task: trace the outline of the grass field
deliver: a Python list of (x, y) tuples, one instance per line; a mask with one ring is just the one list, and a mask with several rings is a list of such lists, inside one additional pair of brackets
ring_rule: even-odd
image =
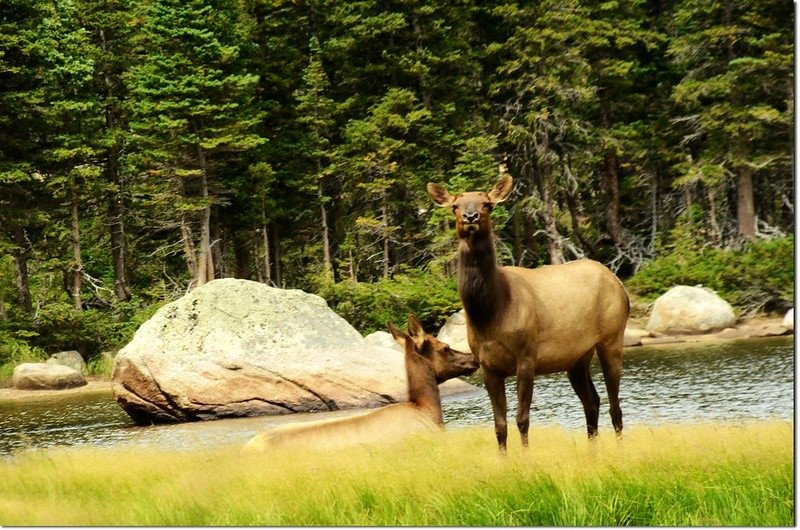
[(195, 453), (121, 448), (48, 450), (19, 454), (0, 463), (0, 525), (161, 526), (389, 525), (502, 526), (668, 525), (794, 526), (793, 423), (771, 421), (739, 425), (629, 427), (621, 440), (606, 432), (590, 444), (582, 432), (550, 427), (531, 429), (531, 449), (522, 451), (517, 437), (511, 436), (507, 455), (498, 453), (491, 427), (457, 429), (437, 436), (407, 440), (386, 447), (313, 454), (298, 449), (254, 456), (241, 454), (235, 448)]

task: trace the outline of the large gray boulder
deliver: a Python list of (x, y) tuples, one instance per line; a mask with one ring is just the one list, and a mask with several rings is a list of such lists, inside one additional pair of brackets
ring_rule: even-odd
[[(142, 423), (202, 420), (229, 417), (373, 407), (408, 399), (403, 355), (392, 349), (368, 343), (349, 323), (330, 310), (322, 298), (297, 290), (281, 290), (248, 280), (221, 279), (212, 281), (163, 307), (137, 330), (132, 341), (119, 352), (114, 361), (113, 388), (117, 401), (135, 421)], [(471, 389), (471, 385), (458, 381), (453, 383), (462, 390)]]
[(670, 334), (703, 333), (716, 331), (733, 326), (737, 322), (732, 306), (712, 290), (698, 286), (694, 287), (680, 285), (672, 288), (657, 299), (654, 304), (647, 326), (648, 331)]
[(86, 364), (82, 356), (78, 351), (72, 350), (68, 351), (63, 351), (52, 354), (46, 362), (48, 364), (55, 364), (69, 367), (84, 375), (88, 373)]
[(83, 386), (88, 383), (81, 373), (69, 367), (57, 364), (37, 363), (24, 363), (15, 367), (12, 376), (12, 384), (14, 388), (21, 390), (59, 390)]

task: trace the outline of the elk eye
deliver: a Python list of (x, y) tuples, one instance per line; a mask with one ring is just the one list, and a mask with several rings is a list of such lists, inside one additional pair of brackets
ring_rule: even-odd
[(486, 203), (484, 206), (487, 210), (491, 212), (493, 209), (493, 204), (491, 203)]
[(454, 204), (452, 207), (452, 211), (455, 213), (457, 209), (457, 206)]

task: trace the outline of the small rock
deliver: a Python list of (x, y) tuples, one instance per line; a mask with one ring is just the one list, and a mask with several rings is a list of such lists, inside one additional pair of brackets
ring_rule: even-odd
[(784, 335), (789, 333), (789, 330), (781, 324), (767, 324), (762, 327), (755, 330), (753, 336), (760, 337), (779, 336)]
[(787, 311), (783, 319), (782, 325), (788, 329), (788, 330), (793, 331), (794, 325), (794, 312), (793, 307)]
[(634, 338), (639, 339), (645, 337), (653, 336), (652, 332), (642, 329), (634, 327), (626, 327), (625, 331), (625, 335)]
[(683, 343), (687, 341), (683, 338), (676, 336), (663, 336), (659, 337), (645, 337), (641, 339), (641, 345), (643, 346), (667, 344)]
[(623, 346), (625, 347), (642, 346), (642, 338), (636, 336), (625, 334), (623, 341)]
[(58, 364), (36, 363), (24, 363), (15, 367), (12, 377), (12, 383), (14, 388), (22, 390), (55, 390), (71, 388), (86, 385), (87, 381), (80, 373), (72, 368)]
[(736, 328), (730, 327), (731, 328), (726, 328), (716, 334), (716, 338), (727, 339), (733, 339), (746, 338), (752, 336), (751, 333), (743, 329)]
[(50, 356), (50, 357), (45, 363), (65, 366), (69, 367), (84, 375), (88, 374), (86, 364), (81, 354), (78, 351), (72, 350), (70, 351), (64, 351), (58, 352)]
[(710, 289), (678, 285), (672, 288), (655, 301), (647, 326), (647, 330), (672, 334), (689, 333), (707, 333), (733, 326), (737, 322), (732, 306)]
[(383, 331), (377, 331), (364, 337), (364, 340), (369, 344), (373, 346), (386, 348), (396, 350), (401, 353), (404, 353), (404, 349), (396, 342), (390, 333)]

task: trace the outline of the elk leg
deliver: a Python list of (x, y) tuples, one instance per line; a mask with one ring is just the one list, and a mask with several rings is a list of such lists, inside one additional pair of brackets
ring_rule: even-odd
[(506, 451), (507, 433), (507, 421), (506, 417), (507, 411), (507, 406), (505, 390), (505, 377), (491, 371), (484, 369), (484, 380), (490, 399), (493, 411), (496, 437), (501, 451)]
[(517, 370), (517, 388), (518, 402), (516, 418), (518, 428), (521, 436), (522, 446), (527, 447), (528, 441), (529, 420), (534, 380), (534, 371), (528, 365), (520, 364)]
[(622, 413), (619, 401), (619, 391), (621, 375), (622, 353), (622, 346), (612, 349), (598, 343), (597, 347), (609, 400), (609, 410), (615, 431), (620, 436), (623, 430)]
[(591, 356), (587, 356), (585, 360), (581, 360), (568, 371), (568, 378), (575, 392), (582, 403), (585, 414), (587, 425), (587, 430), (589, 438), (594, 438), (597, 434), (599, 413), (600, 399), (591, 379), (590, 370), (590, 364)]

